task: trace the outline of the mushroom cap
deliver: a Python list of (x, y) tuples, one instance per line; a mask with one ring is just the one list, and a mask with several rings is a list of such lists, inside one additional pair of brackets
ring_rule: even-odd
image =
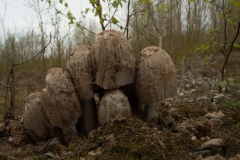
[(46, 78), (46, 86), (43, 91), (43, 97), (42, 101), (44, 105), (43, 106), (44, 113), (46, 114), (50, 122), (52, 127), (55, 128), (57, 127), (63, 130), (63, 134), (69, 134), (77, 132), (75, 125), (77, 122), (78, 117), (82, 115), (82, 109), (73, 84), (70, 78), (69, 74), (66, 70), (58, 68), (51, 68), (53, 69), (48, 70)]
[(160, 48), (155, 46), (151, 46), (143, 49), (140, 54), (139, 58), (137, 62), (137, 67), (135, 79), (135, 85), (136, 93), (139, 103), (140, 109), (144, 110), (145, 105), (150, 105), (161, 102), (168, 98), (175, 96), (177, 93), (177, 79), (175, 67), (173, 62), (171, 58), (167, 53), (167, 52)]
[(51, 137), (50, 129), (51, 127), (49, 122), (42, 110), (43, 110), (42, 97), (42, 93), (40, 92), (37, 92), (30, 94), (26, 99), (25, 109), (23, 115), (23, 123), (26, 130), (34, 142), (35, 141), (41, 141), (46, 140)]
[(66, 64), (66, 68), (70, 74), (72, 80), (78, 93), (79, 99), (82, 100), (87, 100), (92, 99), (94, 95), (93, 86), (93, 75), (92, 70), (91, 59), (90, 55), (91, 47), (88, 45), (79, 45), (73, 49), (70, 54)]
[(119, 90), (109, 90), (111, 91), (107, 91), (100, 101), (100, 104), (98, 110), (98, 118), (100, 126), (104, 126), (104, 125), (109, 123), (115, 116), (120, 114), (121, 115), (128, 117), (132, 116), (131, 115), (131, 108), (127, 97)]
[(96, 84), (104, 89), (114, 89), (134, 82), (135, 68), (135, 60), (132, 48), (130, 42), (126, 39), (122, 33), (114, 30), (105, 30), (97, 35), (94, 39), (92, 46), (91, 55), (95, 81)]

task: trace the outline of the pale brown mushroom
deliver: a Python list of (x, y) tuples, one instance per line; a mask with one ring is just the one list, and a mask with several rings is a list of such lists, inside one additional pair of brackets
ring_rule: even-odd
[(93, 77), (91, 60), (90, 53), (91, 47), (88, 45), (79, 45), (73, 49), (70, 54), (66, 64), (66, 68), (70, 74), (70, 76), (73, 82), (78, 93), (79, 99), (82, 100), (87, 100), (92, 99), (94, 95), (93, 84)]
[(74, 86), (70, 78), (69, 74), (66, 70), (58, 68), (53, 68), (49, 70), (48, 70), (46, 78), (46, 86), (43, 91), (42, 94), (43, 111), (49, 119), (51, 126), (55, 129), (59, 129), (61, 130), (63, 135), (74, 134), (78, 133), (75, 125), (77, 122), (78, 117), (82, 115), (82, 109)]
[(66, 68), (69, 72), (78, 94), (83, 112), (83, 123), (84, 127), (81, 126), (79, 127), (83, 129), (88, 133), (97, 127), (97, 111), (94, 99), (93, 80), (93, 76), (91, 60), (90, 53), (91, 47), (88, 45), (79, 45), (73, 49), (70, 54), (66, 64)]
[(98, 110), (98, 118), (100, 126), (104, 126), (104, 125), (109, 123), (115, 116), (120, 115), (127, 117), (130, 117), (131, 115), (131, 108), (127, 97), (119, 90), (111, 90), (107, 91), (101, 100), (100, 103)]
[(155, 46), (151, 46), (143, 49), (140, 54), (139, 58), (137, 62), (137, 68), (135, 80), (136, 95), (138, 99), (139, 105), (139, 109), (146, 111), (146, 120), (150, 122), (152, 118), (159, 116), (157, 111), (161, 105), (160, 103), (169, 98), (174, 97), (177, 93), (177, 79), (175, 67), (173, 62), (171, 58), (167, 53), (167, 52), (160, 48)]
[(130, 42), (126, 39), (122, 33), (114, 30), (107, 30), (98, 34), (94, 39), (92, 46), (91, 55), (95, 81), (96, 85), (97, 85), (105, 90), (110, 89), (115, 89), (128, 84), (134, 83), (135, 67), (135, 60), (132, 48)]
[(53, 136), (51, 132), (51, 126), (46, 116), (43, 112), (42, 95), (42, 93), (40, 92), (34, 92), (36, 93), (31, 93), (26, 99), (25, 110), (24, 108), (23, 119), (23, 123), (26, 130), (30, 136), (32, 140), (36, 142), (46, 140), (52, 136)]

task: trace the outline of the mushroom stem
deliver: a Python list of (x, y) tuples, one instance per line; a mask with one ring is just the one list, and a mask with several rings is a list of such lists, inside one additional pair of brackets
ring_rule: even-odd
[(158, 110), (157, 112), (158, 108), (158, 104), (154, 103), (156, 104), (153, 104), (147, 105), (145, 109), (146, 111), (145, 117), (147, 122), (153, 122), (151, 121), (155, 118), (158, 118)]
[(94, 129), (97, 128), (98, 124), (97, 119), (97, 110), (96, 105), (93, 98), (89, 100), (81, 100), (80, 102), (83, 109), (83, 118), (84, 128), (87, 134)]

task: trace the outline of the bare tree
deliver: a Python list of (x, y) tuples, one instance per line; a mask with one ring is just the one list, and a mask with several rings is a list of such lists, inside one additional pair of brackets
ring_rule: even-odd
[[(39, 29), (40, 29), (41, 37), (41, 47), (43, 48), (45, 44), (46, 40), (46, 24), (47, 22), (43, 20), (43, 15), (47, 13), (48, 11), (49, 13), (49, 9), (48, 4), (47, 2), (43, 3), (39, 0), (28, 0), (27, 3), (27, 5), (35, 11), (37, 17)], [(46, 68), (45, 56), (46, 55), (42, 54), (42, 61), (44, 69)]]

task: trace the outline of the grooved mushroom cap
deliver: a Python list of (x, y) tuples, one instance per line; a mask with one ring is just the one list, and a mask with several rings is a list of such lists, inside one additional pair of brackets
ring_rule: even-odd
[(82, 100), (88, 100), (92, 98), (93, 98), (94, 94), (93, 87), (93, 77), (92, 68), (90, 60), (91, 60), (90, 53), (91, 47), (88, 45), (80, 45), (78, 46), (72, 50), (67, 61), (66, 65), (66, 69), (68, 70), (78, 93), (79, 99)]
[(140, 54), (139, 58), (137, 62), (137, 69), (136, 73), (135, 82), (136, 93), (139, 103), (140, 109), (144, 110), (144, 106), (153, 104), (161, 102), (166, 99), (175, 96), (177, 93), (177, 80), (175, 67), (173, 62), (171, 58), (167, 53), (167, 52), (158, 47), (152, 46), (143, 49)]
[(129, 117), (131, 116), (131, 108), (128, 99), (121, 91), (117, 90), (109, 90), (111, 91), (107, 91), (100, 101), (100, 104), (98, 110), (98, 118), (100, 126), (102, 126), (109, 123), (111, 119), (113, 119), (115, 116), (120, 114), (124, 116)]
[(126, 39), (122, 33), (117, 31), (111, 30), (107, 30), (97, 34), (93, 42), (91, 51), (92, 61), (95, 77), (95, 83), (99, 86), (105, 89), (114, 89), (134, 82), (135, 66), (135, 61), (132, 48), (130, 42)]
[(51, 137), (50, 129), (51, 127), (49, 122), (44, 114), (42, 110), (43, 109), (42, 98), (41, 99), (42, 95), (41, 92), (37, 92), (30, 94), (26, 99), (25, 109), (23, 115), (23, 123), (26, 130), (34, 142), (35, 141), (41, 141), (46, 140)]
[(43, 106), (44, 113), (46, 114), (53, 128), (59, 127), (58, 128), (62, 129), (64, 135), (65, 134), (69, 134), (77, 132), (75, 125), (79, 116), (80, 116), (82, 111), (79, 100), (76, 93), (74, 86), (70, 78), (69, 74), (66, 70), (58, 68), (53, 68), (49, 70), (48, 70), (46, 78), (46, 86), (43, 91), (43, 97), (42, 101), (44, 105)]

